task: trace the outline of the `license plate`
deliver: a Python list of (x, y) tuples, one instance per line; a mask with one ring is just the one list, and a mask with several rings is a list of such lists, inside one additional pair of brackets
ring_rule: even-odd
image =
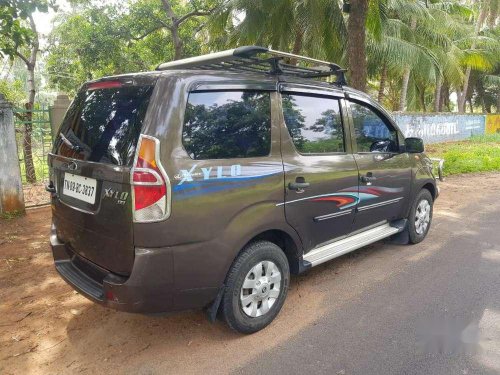
[(64, 176), (63, 190), (63, 194), (91, 204), (95, 203), (96, 190), (97, 180), (90, 178), (72, 174), (66, 172)]

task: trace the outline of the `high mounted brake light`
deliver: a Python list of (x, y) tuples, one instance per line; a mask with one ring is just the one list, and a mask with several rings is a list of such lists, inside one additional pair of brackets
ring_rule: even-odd
[(159, 160), (159, 151), (160, 143), (158, 139), (145, 135), (141, 135), (139, 139), (136, 157), (131, 172), (131, 181), (133, 196), (133, 214), (135, 222), (152, 222), (164, 220), (170, 215), (170, 185), (168, 177), (163, 169)]
[(98, 82), (92, 83), (88, 85), (87, 90), (107, 89), (112, 88), (117, 88), (122, 86), (123, 85), (121, 82), (117, 81), (105, 81), (101, 82)]

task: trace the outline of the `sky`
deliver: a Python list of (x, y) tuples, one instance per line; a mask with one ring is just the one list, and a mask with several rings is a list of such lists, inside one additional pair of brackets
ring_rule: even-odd
[[(43, 35), (40, 42), (42, 48), (46, 47), (46, 39), (48, 35), (52, 29), (52, 21), (56, 13), (50, 8), (48, 13), (36, 12), (33, 15), (35, 23), (37, 27), (38, 32)], [(57, 0), (56, 3), (60, 10), (64, 11), (69, 10), (70, 6), (66, 0)]]

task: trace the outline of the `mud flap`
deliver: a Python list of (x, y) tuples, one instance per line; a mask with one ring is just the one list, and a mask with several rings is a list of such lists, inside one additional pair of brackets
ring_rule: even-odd
[(387, 238), (385, 242), (392, 244), (406, 245), (410, 243), (409, 233), (408, 226), (408, 220), (406, 219), (402, 219), (391, 225), (403, 228), (401, 231), (388, 238)]
[(218, 292), (216, 297), (212, 303), (206, 310), (208, 320), (212, 323), (214, 323), (217, 317), (217, 313), (224, 293), (225, 287), (225, 285), (222, 285)]

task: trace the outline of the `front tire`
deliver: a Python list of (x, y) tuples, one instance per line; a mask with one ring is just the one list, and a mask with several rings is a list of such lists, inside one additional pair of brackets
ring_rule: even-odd
[(222, 301), (222, 313), (228, 325), (236, 331), (247, 334), (256, 332), (264, 328), (271, 323), (278, 314), (285, 300), (288, 290), (290, 275), (288, 261), (280, 247), (268, 241), (256, 241), (246, 247), (234, 262), (226, 279), (226, 285)]
[(410, 211), (408, 228), (409, 226), (409, 238), (411, 243), (415, 244), (421, 242), (426, 237), (431, 225), (433, 213), (433, 199), (431, 193), (426, 189), (422, 189), (418, 194), (414, 202)]

